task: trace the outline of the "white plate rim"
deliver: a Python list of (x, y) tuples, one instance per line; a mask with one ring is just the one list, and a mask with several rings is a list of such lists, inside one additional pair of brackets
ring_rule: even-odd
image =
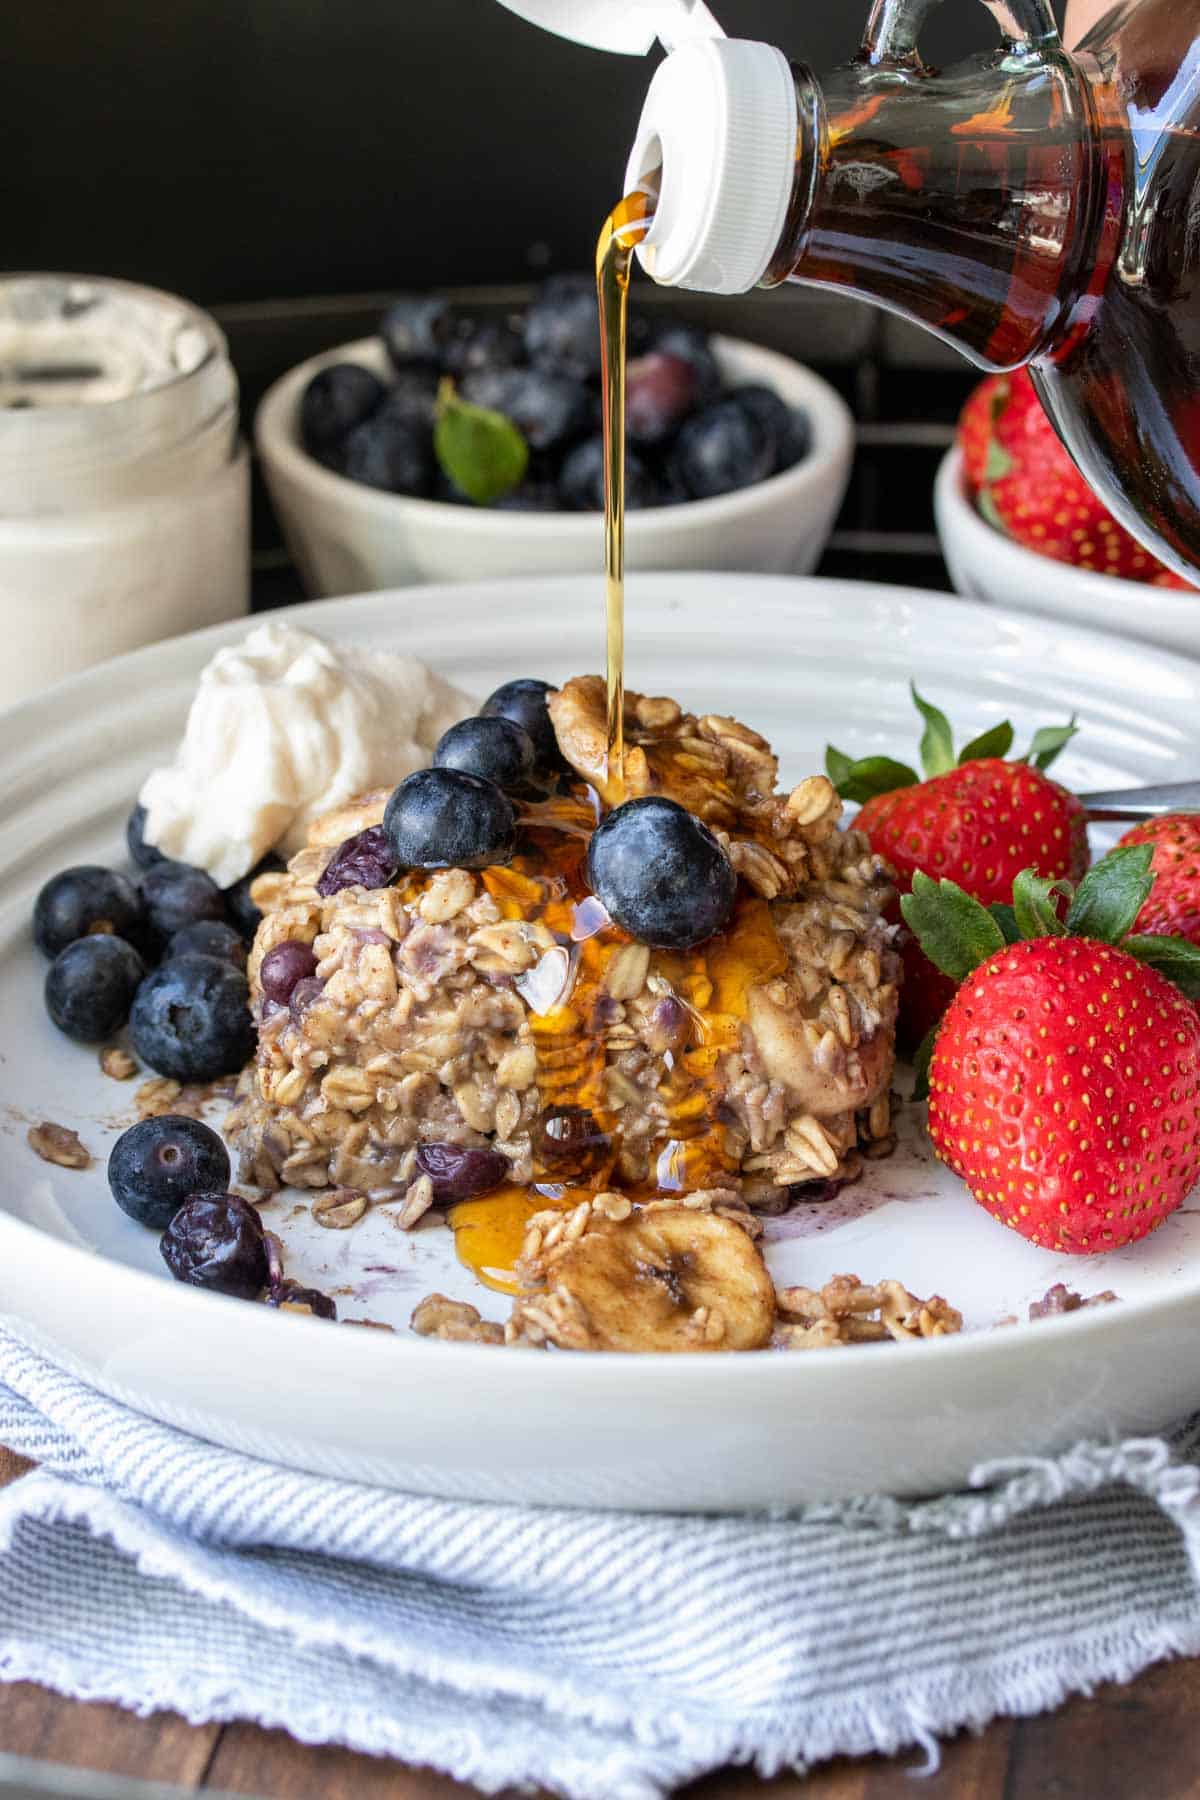
[[(199, 664), (220, 645), (240, 640), (251, 627), (274, 619), (316, 629), (335, 627), (338, 617), (352, 604), (407, 608), (427, 601), (444, 605), (450, 586), (477, 591), (511, 591), (512, 578), (396, 589), (296, 604), (238, 619), (130, 652), (59, 682), (43, 692), (0, 711), (0, 757), (29, 744), (28, 726), (41, 714), (85, 695), (119, 669), (136, 672), (177, 656)], [(807, 1350), (803, 1356), (693, 1357), (656, 1353), (606, 1353), (594, 1356), (536, 1358), (539, 1383), (608, 1385), (608, 1370), (654, 1366), (657, 1375), (684, 1389), (713, 1382), (712, 1362), (719, 1361), (725, 1382), (803, 1384), (806, 1371), (832, 1379), (857, 1361), (834, 1348)], [(901, 585), (817, 577), (706, 574), (686, 571), (645, 573), (636, 578), (642, 593), (680, 583), (718, 584), (724, 592), (734, 580), (782, 598), (798, 589), (829, 598), (856, 591), (943, 613), (947, 620), (973, 618), (991, 626), (1009, 616), (1024, 630), (1060, 633), (1095, 650), (1112, 649), (1114, 634), (1090, 627), (1062, 625), (959, 597)], [(118, 1262), (94, 1250), (68, 1245), (0, 1208), (0, 1256), (10, 1241), (49, 1245), (85, 1278), (99, 1266), (121, 1288), (109, 1298), (163, 1296), (163, 1278)], [(888, 1345), (890, 1353), (962, 1360), (1018, 1355), (1028, 1344), (1026, 1326), (965, 1333), (917, 1343)], [(1162, 1322), (1200, 1301), (1200, 1261), (1192, 1281), (1179, 1280), (1168, 1293), (1122, 1301), (1121, 1327)], [(400, 1334), (405, 1359), (452, 1359), (476, 1377), (499, 1361), (488, 1347), (464, 1343), (449, 1344)], [(241, 1331), (277, 1330), (269, 1309), (179, 1285), (165, 1289), (182, 1308), (233, 1308)], [(1084, 1338), (1111, 1334), (1114, 1312), (1100, 1306), (1039, 1320), (1038, 1329)], [(395, 1359), (398, 1345), (388, 1334), (365, 1331), (338, 1332), (345, 1348), (337, 1354), (372, 1369), (376, 1359)], [(1177, 676), (1187, 674), (1200, 691), (1200, 667), (1183, 654), (1132, 641), (1129, 647), (1142, 660)], [(530, 577), (533, 586), (583, 588), (590, 576)], [(196, 1317), (216, 1317), (209, 1309)]]

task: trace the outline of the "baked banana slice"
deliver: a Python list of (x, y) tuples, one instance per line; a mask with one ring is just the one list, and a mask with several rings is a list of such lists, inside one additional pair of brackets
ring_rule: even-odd
[(775, 1289), (757, 1246), (743, 1226), (721, 1213), (682, 1206), (653, 1206), (617, 1219), (591, 1214), (575, 1236), (568, 1222), (563, 1238), (523, 1259), (525, 1278), (544, 1280), (544, 1290), (516, 1300), (509, 1333), (533, 1344), (552, 1343), (564, 1349), (679, 1352), (762, 1349), (770, 1342), (775, 1320)]

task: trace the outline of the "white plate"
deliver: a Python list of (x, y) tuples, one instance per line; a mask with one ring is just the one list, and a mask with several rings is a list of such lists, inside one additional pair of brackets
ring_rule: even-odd
[[(202, 662), (243, 628), (231, 625), (138, 652), (0, 716), (0, 1172), (0, 1305), (92, 1381), (136, 1406), (208, 1437), (292, 1464), (430, 1492), (561, 1503), (714, 1509), (776, 1505), (873, 1489), (912, 1493), (956, 1482), (982, 1457), (1054, 1450), (1087, 1433), (1158, 1427), (1200, 1401), (1200, 1234), (1188, 1205), (1141, 1247), (1089, 1260), (1041, 1252), (991, 1220), (929, 1156), (910, 1117), (901, 1149), (838, 1201), (778, 1226), (768, 1257), (780, 1277), (815, 1284), (842, 1270), (942, 1293), (965, 1311), (969, 1334), (929, 1344), (782, 1355), (635, 1358), (510, 1352), (332, 1327), (173, 1285), (160, 1266), (155, 1239), (112, 1206), (102, 1168), (112, 1138), (131, 1118), (132, 1090), (100, 1075), (94, 1053), (58, 1038), (39, 1005), (42, 968), (27, 935), (31, 900), (43, 879), (70, 862), (121, 860), (121, 823), (144, 771), (172, 747)], [(1067, 781), (1104, 786), (1193, 774), (1200, 668), (1165, 652), (941, 596), (849, 583), (692, 574), (635, 576), (629, 601), (630, 685), (738, 715), (771, 735), (790, 781), (818, 765), (827, 739), (854, 752), (910, 747), (917, 733), (905, 686), (911, 673), (951, 712), (962, 737), (1008, 714), (1022, 736), (1077, 709), (1084, 729), (1061, 764)], [(403, 646), (478, 694), (516, 673), (560, 679), (601, 660), (600, 581), (575, 577), (387, 593), (299, 608), (288, 616), (344, 642)], [(459, 1269), (443, 1226), (402, 1235), (379, 1213), (348, 1233), (324, 1233), (293, 1211), (296, 1195), (266, 1208), (289, 1247), (289, 1271), (337, 1293), (340, 1312), (403, 1324), (417, 1296), (439, 1285), (504, 1311)], [(990, 1329), (1062, 1279), (1088, 1293), (1112, 1286), (1123, 1303), (1029, 1325)], [(41, 1163), (24, 1142), (28, 1122), (46, 1117), (77, 1128), (97, 1160), (84, 1174)]]

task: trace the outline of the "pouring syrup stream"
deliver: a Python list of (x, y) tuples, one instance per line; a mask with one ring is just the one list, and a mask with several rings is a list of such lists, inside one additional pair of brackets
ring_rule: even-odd
[(633, 250), (650, 228), (654, 197), (647, 186), (627, 195), (605, 220), (596, 248), (596, 270), (602, 349), (602, 407), (605, 485), (604, 523), (606, 598), (607, 762), (619, 798), (624, 796), (624, 509), (626, 329), (628, 287)]

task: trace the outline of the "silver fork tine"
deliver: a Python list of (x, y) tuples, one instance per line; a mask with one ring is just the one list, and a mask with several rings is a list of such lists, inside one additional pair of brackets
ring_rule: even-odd
[(1079, 797), (1086, 809), (1088, 818), (1095, 821), (1135, 821), (1174, 811), (1200, 812), (1200, 779), (1186, 782), (1161, 784), (1135, 788), (1083, 793)]

